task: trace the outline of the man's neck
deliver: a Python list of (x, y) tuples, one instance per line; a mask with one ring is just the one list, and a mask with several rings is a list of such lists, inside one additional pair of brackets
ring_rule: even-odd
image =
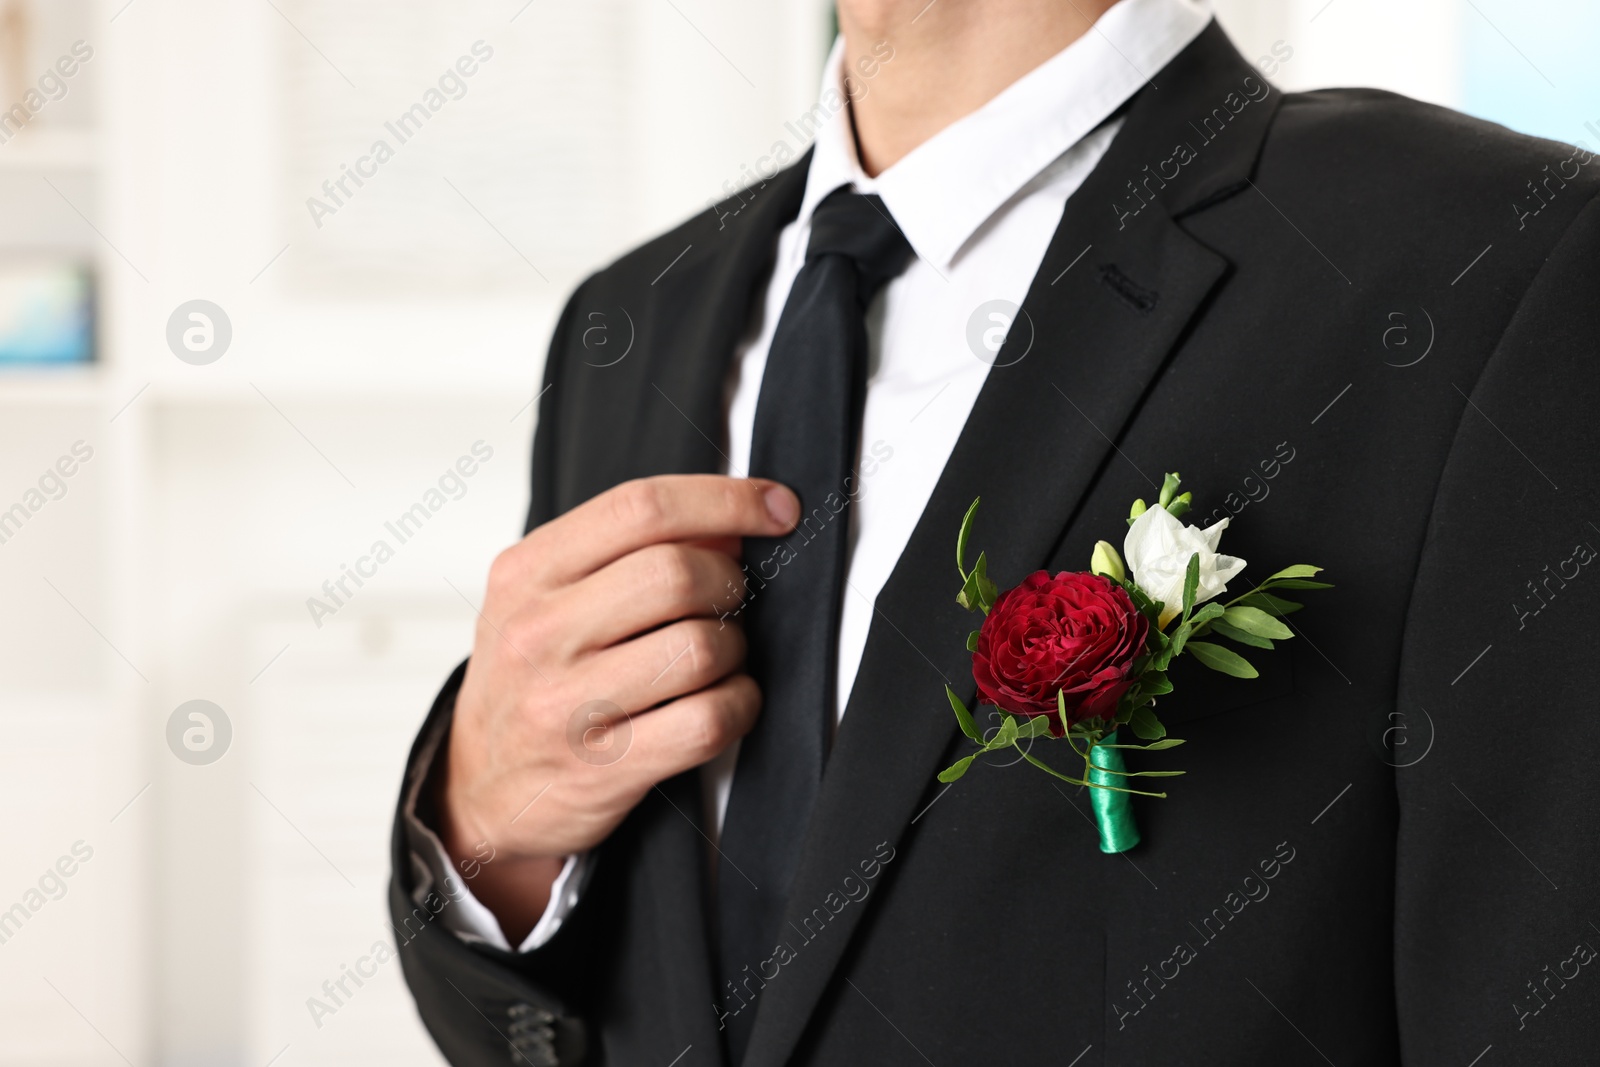
[(845, 45), (845, 74), (862, 168), (870, 177), (881, 173), (944, 128), (981, 107), (1013, 83), (1082, 36), (1116, 0), (903, 0), (838, 0), (838, 14)]

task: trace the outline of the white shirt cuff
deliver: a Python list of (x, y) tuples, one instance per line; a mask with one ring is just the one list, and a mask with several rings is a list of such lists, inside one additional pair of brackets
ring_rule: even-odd
[[(493, 913), (470, 892), (469, 879), (454, 872), (451, 860), (441, 841), (431, 829), (416, 819), (413, 830), (420, 830), (425, 843), (422, 856), (413, 851), (419, 874), (426, 868), (427, 876), (418, 878), (413, 900), (420, 905), (436, 885), (449, 902), (438, 914), (443, 925), (463, 941), (481, 943), (509, 952), (513, 950)], [(515, 950), (523, 954), (540, 948), (554, 937), (578, 903), (591, 863), (591, 852), (569, 855), (552, 887), (549, 901), (539, 920)]]

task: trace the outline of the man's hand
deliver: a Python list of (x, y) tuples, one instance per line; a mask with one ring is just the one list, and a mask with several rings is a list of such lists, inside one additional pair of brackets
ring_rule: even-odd
[(472, 891), (495, 915), (513, 946), (541, 916), (565, 856), (599, 845), (656, 783), (712, 758), (752, 728), (761, 702), (756, 682), (741, 672), (746, 647), (741, 629), (726, 617), (745, 590), (737, 555), (741, 537), (787, 534), (798, 518), (799, 502), (790, 490), (771, 481), (708, 476), (659, 476), (624, 483), (536, 529), (494, 561), (470, 660), (457, 698), (444, 781), (438, 793), (443, 842), (457, 863), (472, 857), (485, 840), (494, 850), (494, 860), (479, 867)]

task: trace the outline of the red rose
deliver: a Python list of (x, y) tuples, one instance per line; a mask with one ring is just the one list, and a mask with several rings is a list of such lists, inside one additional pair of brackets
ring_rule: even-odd
[[(1041, 569), (999, 597), (983, 623), (972, 665), (980, 703), (992, 704), (1008, 712), (1029, 717), (1057, 712), (1057, 691), (1064, 692), (1068, 723), (1113, 718), (1119, 699), (1133, 683), (1132, 661), (1144, 651), (1149, 624), (1121, 587), (1098, 575), (1066, 571), (1053, 577)], [(1063, 725), (1054, 723), (1051, 731), (1060, 737)]]

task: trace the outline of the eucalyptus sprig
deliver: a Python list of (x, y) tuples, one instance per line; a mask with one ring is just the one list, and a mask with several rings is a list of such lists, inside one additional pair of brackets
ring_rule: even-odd
[[(1300, 609), (1305, 605), (1268, 592), (1273, 589), (1313, 590), (1334, 588), (1331, 583), (1310, 580), (1324, 568), (1297, 563), (1276, 572), (1247, 592), (1222, 605), (1212, 602), (1207, 604), (1188, 622), (1191, 636), (1218, 636), (1242, 645), (1269, 650), (1275, 648), (1274, 641), (1291, 639), (1295, 635), (1282, 617)], [(1204, 641), (1188, 641), (1181, 646), (1194, 654), (1197, 660), (1211, 669), (1242, 679), (1256, 678), (1260, 674), (1248, 660), (1224, 646)]]

